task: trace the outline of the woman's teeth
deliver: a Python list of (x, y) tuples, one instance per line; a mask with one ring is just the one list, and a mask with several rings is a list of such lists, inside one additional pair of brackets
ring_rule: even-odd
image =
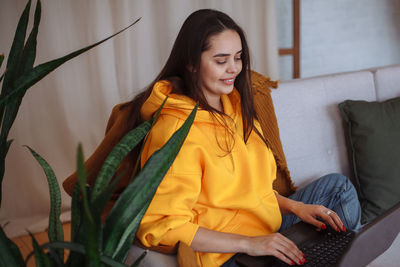
[(234, 82), (234, 79), (224, 79), (222, 80), (224, 83), (231, 84)]

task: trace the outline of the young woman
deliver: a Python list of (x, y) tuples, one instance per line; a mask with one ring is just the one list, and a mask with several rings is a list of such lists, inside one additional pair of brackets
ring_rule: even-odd
[(142, 221), (137, 234), (138, 239), (146, 246), (168, 245), (173, 246), (179, 241), (184, 242), (194, 248), (200, 266), (236, 266), (231, 257), (236, 253), (242, 252), (251, 255), (272, 255), (289, 264), (303, 264), (306, 260), (305, 256), (292, 241), (281, 235), (278, 231), (302, 220), (324, 230), (328, 224), (338, 231), (359, 228), (360, 209), (355, 189), (346, 177), (334, 174), (323, 177), (288, 198), (282, 196), (273, 190), (272, 184), (276, 176), (276, 163), (273, 155), (263, 139), (253, 103), (253, 89), (251, 85), (249, 51), (243, 31), (230, 17), (219, 11), (206, 9), (194, 12), (186, 19), (178, 35), (167, 63), (153, 84), (133, 101), (140, 110), (141, 117), (136, 117), (132, 124), (152, 117), (167, 95), (170, 95), (158, 120), (150, 134), (142, 154), (142, 165), (153, 152), (163, 146), (173, 133), (182, 125), (197, 101), (200, 107), (188, 136), (172, 166), (161, 183)]

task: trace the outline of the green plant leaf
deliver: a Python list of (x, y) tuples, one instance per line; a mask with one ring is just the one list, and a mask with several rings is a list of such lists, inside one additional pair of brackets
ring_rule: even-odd
[[(76, 183), (74, 187), (71, 203), (71, 242), (84, 244), (86, 241), (85, 234), (85, 230), (83, 224), (82, 214), (83, 210), (82, 206), (83, 204), (81, 199), (80, 188), (79, 183)], [(73, 251), (71, 251), (68, 258), (66, 266), (80, 266), (84, 265), (85, 259), (84, 255)]]
[[(4, 54), (0, 54), (0, 68), (1, 68), (4, 58)], [(5, 71), (0, 77), (0, 84), (3, 79), (5, 74)]]
[(90, 211), (86, 187), (86, 171), (84, 163), (84, 159), (83, 152), (81, 144), (78, 145), (77, 156), (77, 169), (78, 183), (80, 188), (80, 192), (82, 195), (84, 206), (84, 213), (88, 220), (91, 224), (94, 224), (94, 220)]
[[(141, 160), (140, 161), (141, 156), (144, 146), (147, 141), (148, 136), (147, 134), (143, 142), (137, 159), (132, 173), (132, 178), (134, 178), (138, 172)], [(169, 96), (167, 95), (164, 100), (160, 107), (157, 111), (153, 119), (151, 127), (152, 128), (158, 119), (161, 113), (161, 111), (167, 100)]]
[(50, 242), (42, 245), (44, 249), (45, 248), (60, 248), (67, 249), (71, 251), (77, 252), (81, 254), (85, 254), (86, 252), (85, 246), (79, 243), (69, 242), (61, 242), (57, 241), (59, 242)]
[(77, 241), (76, 238), (77, 238), (78, 230), (80, 226), (82, 221), (81, 217), (82, 211), (81, 207), (80, 194), (80, 190), (79, 185), (77, 182), (74, 187), (71, 203), (71, 241), (73, 242)]
[(145, 204), (142, 208), (136, 215), (134, 219), (130, 222), (122, 236), (120, 241), (116, 249), (116, 251), (113, 255), (113, 258), (117, 260), (123, 260), (125, 259), (134, 239), (136, 234), (137, 228), (147, 209), (150, 203), (150, 200), (149, 202)]
[[(60, 220), (61, 210), (61, 194), (58, 182), (53, 170), (47, 162), (37, 153), (33, 149), (28, 146), (26, 146), (41, 166), (46, 176), (48, 183), (49, 187), (50, 199), (50, 211), (49, 218), (48, 237), (51, 242), (59, 241), (63, 241), (64, 239), (62, 224)], [(62, 249), (58, 253), (60, 258), (63, 259), (64, 257)]]
[(94, 202), (95, 200), (109, 183), (113, 176), (117, 168), (126, 155), (141, 141), (151, 128), (152, 120), (150, 120), (143, 123), (136, 128), (132, 130), (125, 135), (121, 140), (112, 150), (105, 160), (93, 186), (93, 189), (91, 197), (91, 202)]
[(0, 77), (0, 84), (3, 79), (5, 74), (5, 73), (3, 73)]
[(0, 142), (2, 142), (2, 144), (5, 144), (8, 137), (9, 132), (14, 121), (16, 117), (22, 98), (13, 98), (15, 99), (11, 99), (11, 102), (4, 108), (5, 113), (6, 114), (2, 113), (4, 115), (1, 119), (1, 125)]
[[(23, 49), (25, 41), (27, 27), (29, 19), (29, 13), (31, 4), (31, 0), (29, 0), (26, 5), (24, 10), (19, 20), (12, 45), (9, 54), (7, 62), (7, 71), (5, 76), (3, 85), (1, 93), (1, 98), (8, 93), (11, 88), (12, 84), (16, 77), (17, 69), (22, 56)], [(3, 114), (1, 111), (0, 115), (2, 116)]]
[(51, 267), (51, 263), (50, 258), (46, 255), (37, 242), (34, 236), (30, 233), (29, 233), (32, 239), (32, 243), (34, 251), (35, 258), (36, 264), (37, 267)]
[(12, 89), (6, 91), (10, 92), (0, 100), (0, 107), (2, 107), (10, 101), (10, 99), (16, 96), (23, 95), (28, 88), (32, 86), (39, 81), (48, 74), (61, 65), (75, 57), (93, 48), (115, 36), (129, 28), (138, 22), (140, 18), (128, 26), (114, 34), (100, 41), (86, 47), (73, 52), (67, 55), (62, 57), (39, 65), (28, 71), (18, 78), (12, 85)]
[(147, 250), (143, 252), (140, 257), (135, 260), (135, 262), (129, 267), (138, 267), (142, 260), (143, 260), (147, 253)]
[[(46, 248), (61, 248), (70, 250), (84, 255), (86, 252), (85, 248), (82, 244), (67, 242), (52, 242), (50, 243), (45, 244), (41, 247)], [(126, 265), (114, 260), (109, 257), (102, 255), (100, 258), (101, 263), (107, 264), (108, 266), (121, 267), (126, 267)]]
[[(133, 240), (123, 238), (127, 237), (134, 238), (130, 232), (136, 233), (138, 226), (143, 215), (142, 211), (143, 207), (147, 208), (159, 184), (174, 160), (180, 149), (186, 137), (193, 122), (199, 104), (197, 104), (183, 125), (172, 136), (163, 147), (155, 152), (148, 160), (141, 171), (133, 181), (127, 187), (120, 196), (114, 205), (104, 225), (103, 230), (104, 237), (103, 242), (103, 248), (104, 254), (113, 258), (117, 255), (125, 257), (127, 252), (121, 252), (116, 248), (126, 248), (125, 242), (132, 244)], [(137, 222), (134, 226), (130, 223), (135, 220)]]
[[(91, 201), (94, 202), (97, 200), (95, 200), (109, 183), (118, 167), (122, 161), (131, 150), (145, 137), (145, 140), (147, 140), (147, 134), (151, 129), (158, 118), (162, 109), (168, 98), (167, 96), (159, 108), (154, 118), (144, 122), (140, 125), (126, 134), (120, 141), (113, 149), (107, 157), (100, 170), (93, 187), (93, 192)], [(141, 154), (141, 150), (139, 154)]]
[[(40, 21), (41, 11), (41, 5), (40, 0), (38, 0), (35, 11), (34, 24), (33, 28), (26, 43), (21, 52), (21, 55), (13, 61), (8, 68), (8, 71), (3, 86), (1, 98), (3, 98), (4, 94), (8, 92), (9, 88), (15, 80), (26, 72), (32, 70), (36, 55), (36, 49), (38, 29)], [(5, 110), (4, 118), (2, 116), (1, 131), (1, 138), (7, 139), (9, 131), (14, 121), (26, 90), (24, 90), (17, 94), (14, 99), (10, 99), (8, 103), (9, 105), (4, 108), (2, 107), (0, 112), (3, 116)], [(26, 26), (25, 28), (24, 34), (26, 34)], [(10, 55), (11, 58), (11, 52)]]
[(5, 141), (0, 139), (0, 205), (1, 207), (2, 191), (2, 182), (4, 177), (5, 167), (5, 159), (11, 145), (13, 141), (12, 139), (4, 143), (4, 142)]
[(89, 198), (87, 193), (86, 182), (86, 171), (85, 169), (83, 152), (81, 144), (79, 143), (77, 153), (77, 170), (78, 182), (80, 187), (81, 195), (82, 193), (83, 207), (84, 225), (86, 240), (85, 244), (86, 248), (86, 263), (91, 265), (98, 266), (100, 265), (100, 261), (99, 238), (98, 234), (99, 232), (100, 218), (95, 218), (98, 216), (94, 216), (90, 207)]
[[(65, 267), (63, 260), (61, 260), (59, 255), (57, 251), (57, 249), (52, 249), (54, 248), (49, 248), (47, 253), (45, 254), (49, 256), (49, 257), (51, 264), (52, 267)], [(58, 249), (59, 250), (65, 251), (62, 249)]]
[(107, 204), (110, 200), (112, 196), (112, 194), (117, 186), (120, 180), (124, 177), (125, 173), (124, 171), (122, 174), (118, 175), (119, 176), (110, 183), (100, 194), (95, 200), (92, 204), (92, 206), (96, 209), (97, 213), (101, 215), (103, 212)]
[(24, 261), (22, 256), (18, 248), (11, 240), (7, 238), (6, 234), (4, 232), (2, 227), (0, 227), (0, 266), (18, 267), (23, 266), (24, 266)]
[[(11, 92), (12, 83), (17, 79), (18, 75), (18, 67), (21, 60), (26, 34), (27, 25), (29, 20), (29, 13), (31, 4), (31, 0), (29, 0), (19, 20), (7, 62), (7, 65), (1, 92), (0, 97), (0, 101), (5, 98), (7, 94)], [(13, 121), (15, 120), (16, 112), (18, 109), (20, 102), (21, 101), (17, 100), (12, 102), (12, 106), (10, 110), (9, 110), (4, 117), (5, 106), (0, 105), (0, 118), (1, 132), (0, 139), (3, 143), (6, 140)]]
[(22, 52), (22, 56), (20, 62), (19, 62), (17, 71), (16, 75), (19, 76), (31, 69), (33, 68), (34, 63), (36, 56), (37, 37), (41, 14), (41, 4), (40, 0), (38, 0), (36, 5), (34, 19), (34, 23), (33, 27)]
[[(40, 21), (41, 11), (41, 4), (40, 0), (38, 0), (35, 11), (34, 22), (33, 28), (26, 43), (21, 52), (21, 55), (13, 61), (8, 68), (8, 71), (3, 85), (2, 94), (3, 99), (4, 94), (8, 92), (9, 88), (16, 79), (28, 71), (32, 70), (36, 55), (36, 49), (38, 29)], [(7, 138), (10, 129), (14, 121), (26, 90), (22, 90), (19, 94), (15, 95), (15, 99), (10, 99), (9, 104), (5, 109), (2, 106), (1, 110), (1, 114), (5, 114), (4, 119), (2, 115), (1, 132), (1, 138)], [(24, 39), (26, 32), (26, 26), (24, 30)], [(10, 52), (10, 57), (12, 56)], [(20, 45), (16, 46), (19, 47)]]
[(5, 57), (4, 54), (0, 54), (0, 69), (1, 67)]

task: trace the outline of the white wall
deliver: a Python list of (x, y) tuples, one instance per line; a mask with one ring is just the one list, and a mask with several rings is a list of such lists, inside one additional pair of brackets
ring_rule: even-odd
[[(400, 0), (301, 0), (301, 38), (300, 43), (301, 59), (301, 77), (308, 77), (332, 73), (349, 71), (382, 66), (400, 63)], [(292, 42), (291, 34), (292, 12), (292, 0), (277, 0), (278, 47), (291, 46)], [(292, 73), (291, 56), (280, 57), (280, 72), (282, 81), (291, 78)]]

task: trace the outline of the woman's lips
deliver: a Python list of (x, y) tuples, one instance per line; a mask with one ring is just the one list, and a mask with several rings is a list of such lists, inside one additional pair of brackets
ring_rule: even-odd
[(227, 85), (233, 85), (234, 83), (235, 78), (229, 78), (227, 79), (221, 79), (222, 82)]

